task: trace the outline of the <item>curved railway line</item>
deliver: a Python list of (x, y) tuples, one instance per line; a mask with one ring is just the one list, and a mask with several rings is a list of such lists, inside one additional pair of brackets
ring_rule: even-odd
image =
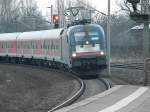
[[(129, 72), (127, 76), (125, 77), (124, 77), (126, 81), (128, 80), (131, 85), (132, 84), (135, 84), (133, 83), (140, 85), (149, 85), (150, 79), (149, 73), (150, 69), (149, 67), (149, 63), (139, 62), (141, 63), (111, 63), (112, 70), (113, 68), (122, 69), (125, 71), (126, 69), (126, 73)], [(123, 78), (120, 77), (116, 77), (121, 79)], [(126, 78), (128, 77), (128, 79)]]
[[(45, 112), (49, 110), (50, 108), (57, 109), (70, 104), (71, 103), (75, 100), (83, 93), (84, 89), (84, 82), (70, 73), (66, 73), (58, 70), (54, 70), (54, 69), (50, 70), (46, 68), (41, 67), (37, 67), (28, 65), (24, 65), (22, 64), (18, 66), (19, 65), (13, 64), (3, 63), (3, 65), (0, 65), (1, 67), (1, 71), (0, 69), (1, 75), (0, 80), (3, 81), (0, 85), (0, 91), (1, 89), (0, 95), (1, 99), (0, 102), (3, 102), (3, 104), (0, 104), (0, 110), (4, 112), (12, 111), (16, 112), (19, 111), (21, 112), (26, 111), (31, 112), (35, 111), (38, 112), (40, 109), (40, 112)], [(15, 106), (15, 102), (19, 104)], [(55, 106), (58, 105), (59, 103), (59, 106)], [(3, 86), (8, 86), (6, 87)]]
[(131, 69), (144, 70), (144, 63), (111, 63), (111, 67), (118, 68)]
[[(52, 112), (58, 109), (71, 104), (75, 101), (81, 96), (82, 96), (86, 88), (87, 87), (84, 87), (88, 85), (85, 85), (85, 81), (81, 80), (80, 78), (76, 76), (78, 74), (70, 70), (68, 70), (64, 69), (67, 71), (63, 72), (64, 71), (56, 69), (52, 69), (45, 67), (38, 67), (38, 69), (47, 70), (53, 70), (51, 71), (58, 73), (56, 72), (61, 73), (65, 73), (69, 76), (77, 80), (80, 85), (80, 87), (72, 96), (68, 98), (64, 101), (63, 102), (58, 104), (59, 105), (56, 105), (52, 108), (51, 109), (49, 108), (48, 112)], [(8, 63), (2, 62), (3, 64), (8, 65), (16, 65), (14, 66), (18, 65), (16, 66), (20, 65), (19, 66), (21, 65), (23, 67), (28, 67), (33, 68), (31, 67), (35, 68), (37, 66), (30, 65), (18, 64), (14, 64), (13, 62), (13, 64), (6, 62)], [(111, 87), (108, 81), (103, 79), (102, 79), (103, 81), (101, 82), (105, 85), (104, 89), (105, 87), (105, 90), (110, 88)], [(94, 79), (93, 82), (97, 83)], [(93, 94), (97, 94), (99, 93), (95, 93)], [(98, 86), (97, 88), (99, 88)]]

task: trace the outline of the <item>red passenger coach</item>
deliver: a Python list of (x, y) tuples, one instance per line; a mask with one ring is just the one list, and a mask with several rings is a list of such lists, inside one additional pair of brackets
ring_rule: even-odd
[(16, 50), (17, 52), (16, 46), (17, 42), (16, 41), (17, 37), (21, 34), (19, 33), (8, 33), (4, 34), (1, 34), (0, 37), (0, 55), (3, 56), (8, 56), (12, 57), (16, 56)]
[(27, 61), (25, 60), (32, 61), (37, 61), (35, 62), (41, 61), (44, 63), (51, 64), (55, 62), (59, 63), (63, 63), (65, 65), (70, 66), (69, 53), (69, 48), (67, 44), (66, 33), (67, 30), (66, 30), (62, 28), (58, 29), (46, 30), (41, 31), (37, 31), (18, 33), (10, 33), (0, 34), (0, 57), (12, 57), (16, 58), (19, 62), (20, 60)]
[(61, 33), (63, 29), (54, 29), (52, 30), (37, 31), (31, 32), (23, 32), (22, 35), (21, 33), (17, 39), (17, 55), (18, 57), (31, 58), (40, 59), (51, 60), (55, 60), (60, 61), (61, 57), (61, 37), (60, 33)]

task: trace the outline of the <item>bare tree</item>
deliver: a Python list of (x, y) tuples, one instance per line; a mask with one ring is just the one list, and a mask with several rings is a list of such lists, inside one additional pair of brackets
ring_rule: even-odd
[(123, 1), (119, 1), (115, 3), (120, 7), (120, 10), (118, 11), (123, 11), (124, 12), (128, 15), (133, 11), (132, 7), (133, 6), (126, 1), (128, 0), (121, 0)]
[(49, 23), (43, 18), (41, 13), (38, 10), (37, 4), (36, 4), (35, 0), (0, 0), (0, 32), (11, 32), (22, 31), (36, 30), (43, 29), (48, 29), (48, 25)]

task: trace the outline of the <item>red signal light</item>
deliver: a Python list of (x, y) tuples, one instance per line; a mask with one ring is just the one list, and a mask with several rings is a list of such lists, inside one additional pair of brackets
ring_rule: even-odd
[(60, 17), (57, 15), (53, 15), (53, 20), (54, 28), (59, 28)]
[(60, 19), (58, 15), (53, 15), (53, 22), (54, 24), (59, 23), (59, 19)]
[(59, 20), (59, 16), (55, 16), (55, 20)]

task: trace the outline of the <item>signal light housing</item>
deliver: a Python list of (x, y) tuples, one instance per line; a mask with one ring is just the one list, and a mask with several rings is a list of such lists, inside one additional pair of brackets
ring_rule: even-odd
[(53, 15), (53, 20), (54, 28), (58, 28), (59, 26), (60, 17), (57, 15)]

